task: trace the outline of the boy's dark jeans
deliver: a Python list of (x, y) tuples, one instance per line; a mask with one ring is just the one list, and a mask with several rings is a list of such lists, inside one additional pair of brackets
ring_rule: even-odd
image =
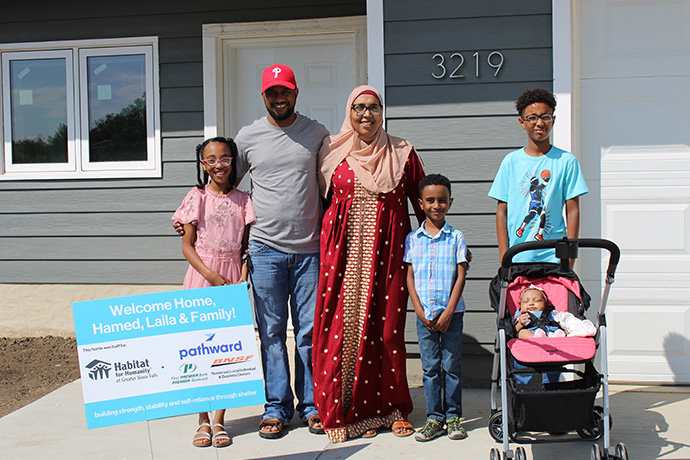
[(423, 383), (426, 400), (426, 417), (442, 421), (456, 417), (462, 417), (462, 370), (461, 366), (462, 356), (463, 326), (464, 312), (454, 313), (449, 329), (444, 333), (428, 330), (419, 318), (417, 318), (417, 330), (423, 373)]

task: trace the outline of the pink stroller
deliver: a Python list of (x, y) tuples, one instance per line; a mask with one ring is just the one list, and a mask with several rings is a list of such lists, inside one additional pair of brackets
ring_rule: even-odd
[[(526, 453), (522, 446), (510, 451), (509, 439), (517, 443), (531, 443), (575, 440), (579, 439), (596, 440), (603, 436), (603, 450), (596, 442), (591, 448), (591, 460), (610, 459), (628, 460), (627, 447), (621, 443), (615, 446), (614, 453), (610, 453), (610, 437), (611, 419), (609, 411), (605, 307), (620, 255), (619, 248), (611, 241), (599, 239), (548, 240), (524, 243), (513, 246), (504, 255), (499, 273), (492, 281), (490, 289), (491, 305), (497, 312), (498, 331), (496, 341), (492, 377), (490, 433), (495, 440), (503, 443), (503, 457), (497, 447), (490, 450), (490, 460), (512, 459), (527, 460)], [(596, 323), (596, 337), (517, 338), (511, 319), (519, 306), (519, 295), (525, 287), (533, 284), (543, 290), (556, 310), (573, 314), (576, 318), (583, 318), (591, 299), (582, 287), (577, 276), (569, 267), (569, 259), (577, 257), (578, 249), (584, 247), (606, 249), (609, 253), (609, 262), (606, 274), (606, 282)], [(513, 264), (512, 259), (517, 254), (528, 250), (553, 248), (560, 263), (529, 263)], [(601, 374), (595, 369), (594, 360), (597, 348), (601, 349)], [(602, 389), (603, 407), (594, 405), (597, 394)]]

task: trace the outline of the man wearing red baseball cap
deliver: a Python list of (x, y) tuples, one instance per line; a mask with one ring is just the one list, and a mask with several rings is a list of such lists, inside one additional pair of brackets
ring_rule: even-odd
[[(240, 130), (235, 139), (238, 147), (237, 174), (240, 178), (249, 171), (252, 182), (252, 197), (258, 221), (250, 229), (249, 252), (256, 318), (261, 342), (262, 363), (265, 380), (266, 405), (258, 433), (261, 437), (270, 439), (282, 437), (296, 410), (302, 421), (308, 423), (310, 432), (324, 434), (317, 411), (314, 405), (311, 354), (313, 324), (319, 272), (319, 253), (320, 201), (317, 180), (317, 154), (328, 131), (323, 125), (294, 111), (299, 92), (293, 70), (286, 65), (274, 64), (265, 69), (262, 76), (261, 92), (268, 114)], [(294, 395), (291, 386), (286, 341), (288, 310), (291, 314), (295, 340)], [(294, 408), (295, 393), (299, 402)]]
[(275, 126), (284, 128), (290, 126), (297, 119), (294, 109), (299, 91), (297, 88), (293, 70), (287, 66), (279, 64), (275, 64), (265, 69), (262, 76), (262, 96), (269, 115), (266, 120)]

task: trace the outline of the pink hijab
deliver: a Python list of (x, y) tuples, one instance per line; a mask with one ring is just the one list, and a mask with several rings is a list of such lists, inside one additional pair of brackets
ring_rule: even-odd
[(388, 135), (381, 125), (368, 145), (363, 141), (353, 127), (350, 118), (351, 107), (355, 99), (362, 94), (374, 94), (383, 105), (382, 97), (379, 92), (371, 86), (363, 85), (355, 88), (349, 96), (346, 107), (346, 115), (339, 134), (330, 136), (325, 139), (318, 155), (318, 179), (321, 194), (326, 197), (330, 188), (332, 175), (340, 163), (345, 159), (359, 181), (367, 190), (378, 193), (388, 193), (396, 187), (402, 177), (408, 157), (413, 148), (411, 144), (402, 139)]

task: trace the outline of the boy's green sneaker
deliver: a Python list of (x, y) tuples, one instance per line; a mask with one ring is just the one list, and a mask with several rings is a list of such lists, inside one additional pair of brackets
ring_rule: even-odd
[(461, 423), (465, 418), (456, 417), (451, 419), (447, 420), (447, 427), (448, 437), (453, 440), (465, 439), (468, 435)]
[(419, 429), (415, 435), (415, 440), (420, 442), (424, 442), (432, 440), (440, 436), (443, 436), (446, 432), (441, 421), (430, 418), (426, 420), (426, 421), (423, 427)]

